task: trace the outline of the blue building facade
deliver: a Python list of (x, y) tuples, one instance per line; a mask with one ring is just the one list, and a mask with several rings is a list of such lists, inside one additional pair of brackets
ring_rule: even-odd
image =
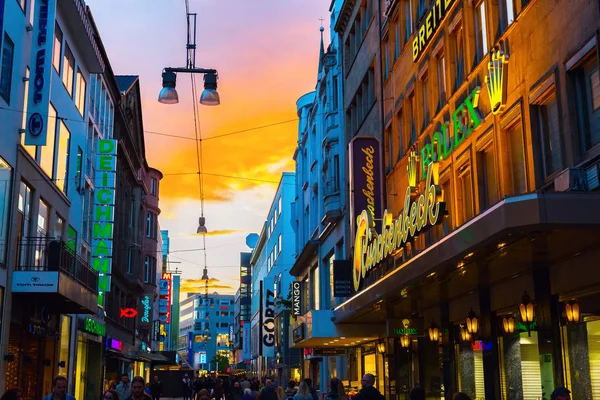
[(260, 376), (277, 374), (281, 381), (300, 377), (300, 366), (298, 352), (289, 348), (289, 335), (288, 331), (290, 312), (287, 302), (291, 299), (291, 284), (293, 279), (289, 272), (293, 264), (295, 244), (295, 233), (291, 224), (292, 205), (295, 194), (295, 173), (283, 173), (256, 246), (253, 250), (250, 261), (252, 278), (251, 315), (251, 348), (252, 370)]

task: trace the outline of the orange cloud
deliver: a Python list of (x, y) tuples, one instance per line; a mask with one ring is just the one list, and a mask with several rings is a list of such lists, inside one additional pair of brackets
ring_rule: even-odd
[[(200, 279), (186, 279), (181, 283), (180, 290), (181, 293), (204, 293), (205, 289), (205, 281)], [(213, 278), (209, 280), (208, 289), (211, 294), (214, 290), (227, 291), (233, 293), (236, 289), (230, 285), (219, 283), (222, 282), (218, 279)]]
[(204, 235), (207, 236), (223, 236), (241, 232), (244, 232), (241, 230), (212, 230), (205, 234), (199, 234), (195, 233), (193, 234), (189, 234), (189, 236), (198, 236), (200, 237)]

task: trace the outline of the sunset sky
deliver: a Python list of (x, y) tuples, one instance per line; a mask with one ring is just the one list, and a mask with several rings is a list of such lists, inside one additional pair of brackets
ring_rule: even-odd
[[(213, 292), (234, 293), (239, 283), (239, 252), (246, 251), (245, 238), (249, 233), (260, 232), (276, 188), (281, 172), (294, 170), (292, 155), (296, 146), (297, 130), (295, 103), (297, 99), (315, 88), (318, 62), (320, 17), (324, 19), (325, 33), (329, 31), (329, 0), (190, 0), (190, 12), (198, 14), (197, 67), (218, 69), (219, 75), (218, 89), (222, 104), (217, 107), (200, 106), (200, 123), (203, 140), (203, 163), (204, 175), (206, 225), (210, 234), (207, 238), (207, 264)], [(147, 160), (149, 164), (165, 174), (160, 186), (161, 229), (168, 229), (171, 240), (171, 269), (179, 268), (184, 280), (183, 291), (204, 291), (200, 281), (203, 265), (202, 248), (202, 238), (195, 235), (200, 210), (195, 141), (164, 136), (157, 133), (194, 138), (194, 126), (190, 75), (179, 73), (177, 82), (180, 104), (164, 105), (157, 102), (163, 68), (185, 66), (186, 22), (184, 0), (86, 0), (92, 12), (116, 75), (140, 75)], [(199, 94), (202, 90), (202, 76), (196, 78)], [(236, 132), (266, 125), (272, 126), (240, 133)]]

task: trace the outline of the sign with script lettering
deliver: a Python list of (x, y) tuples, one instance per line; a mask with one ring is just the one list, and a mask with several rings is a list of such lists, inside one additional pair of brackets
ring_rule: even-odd
[(445, 214), (445, 205), (439, 184), (439, 164), (435, 162), (427, 166), (427, 177), (424, 192), (419, 194), (416, 183), (418, 162), (416, 153), (412, 150), (409, 156), (408, 175), (409, 184), (406, 191), (404, 209), (396, 218), (386, 209), (383, 213), (381, 233), (377, 233), (377, 231), (372, 214), (367, 210), (363, 210), (356, 222), (357, 224), (354, 248), (353, 271), (353, 284), (356, 291), (360, 289), (362, 281), (370, 270), (377, 266), (382, 260), (404, 247), (406, 243), (414, 237), (435, 225), (442, 222)]
[(153, 294), (145, 294), (141, 296), (140, 300), (138, 316), (139, 318), (139, 324), (146, 327), (150, 326), (152, 322)]
[(383, 192), (381, 169), (381, 148), (379, 140), (374, 137), (354, 137), (349, 144), (350, 198), (350, 216), (352, 232), (356, 232), (356, 218), (365, 210), (370, 213), (372, 219), (374, 220), (382, 214), (383, 208), (382, 204)]
[(31, 54), (30, 59), (31, 72), (29, 83), (27, 123), (24, 141), (25, 145), (46, 146), (47, 132), (49, 123), (50, 89), (51, 83), (52, 61), (57, 0), (37, 0), (34, 7)]

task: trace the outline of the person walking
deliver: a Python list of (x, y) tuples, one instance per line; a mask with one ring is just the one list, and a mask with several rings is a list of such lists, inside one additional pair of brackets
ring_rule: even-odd
[(297, 393), (294, 395), (293, 400), (313, 400), (313, 396), (310, 392), (308, 384), (304, 381), (300, 383)]
[(22, 393), (20, 389), (14, 388), (16, 389), (10, 389), (5, 392), (0, 399), (1, 400), (23, 400), (23, 398)]
[(120, 399), (122, 400), (131, 397), (132, 391), (131, 385), (129, 381), (129, 375), (125, 373), (123, 373), (121, 379), (121, 383), (120, 383), (116, 386), (116, 390)]
[(285, 390), (286, 399), (289, 400), (293, 399), (294, 396), (297, 392), (296, 382), (294, 380), (290, 380), (287, 385), (287, 387)]
[(308, 378), (307, 378), (303, 380), (307, 385), (309, 389), (309, 392), (313, 398), (313, 400), (319, 400), (318, 397), (317, 391), (313, 388), (312, 383), (312, 379)]
[(241, 400), (243, 395), (243, 391), (241, 387), (240, 382), (236, 381), (235, 381), (232, 388), (230, 392), (230, 400)]
[(361, 381), (362, 388), (356, 396), (354, 396), (354, 400), (384, 400), (384, 396), (380, 393), (378, 389), (374, 387), (375, 379), (374, 374), (365, 374)]
[(244, 396), (243, 394), (242, 400), (256, 400), (254, 396), (252, 395), (252, 391), (250, 388), (246, 388), (245, 390), (244, 388)]
[(67, 394), (67, 379), (62, 376), (57, 376), (52, 380), (53, 388), (52, 393), (47, 396), (42, 399), (44, 400), (75, 400), (75, 397)]
[(286, 397), (285, 392), (282, 386), (278, 386), (276, 390), (277, 395), (278, 399), (279, 400), (286, 400)]
[(343, 384), (338, 378), (332, 378), (330, 381), (329, 390), (326, 395), (325, 400), (348, 400)]
[(152, 397), (148, 395), (144, 392), (145, 386), (145, 382), (144, 378), (140, 376), (137, 376), (132, 379), (131, 388), (131, 396), (123, 400), (150, 400)]
[(551, 396), (551, 400), (571, 400), (570, 391), (564, 387), (560, 386), (562, 387), (557, 387), (553, 392)]
[(153, 400), (160, 400), (163, 390), (162, 386), (162, 382), (158, 379), (158, 376), (153, 376), (153, 381), (150, 387), (150, 394)]
[(106, 400), (119, 400), (119, 396), (115, 389), (108, 389), (104, 394), (103, 399)]
[(192, 383), (187, 373), (185, 373), (183, 378), (182, 380), (182, 384), (183, 400), (191, 400)]
[(273, 387), (272, 380), (268, 378), (265, 382), (265, 386), (261, 389), (259, 396), (259, 400), (278, 400), (278, 397), (275, 388)]
[(452, 399), (455, 400), (471, 400), (471, 399), (466, 393), (462, 392), (458, 392), (454, 394)]

